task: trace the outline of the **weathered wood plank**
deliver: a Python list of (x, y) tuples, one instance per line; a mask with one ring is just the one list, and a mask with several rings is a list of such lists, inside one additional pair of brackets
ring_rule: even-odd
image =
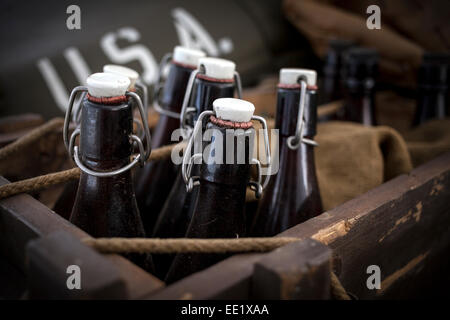
[[(126, 299), (127, 295), (125, 285), (116, 266), (103, 256), (92, 249), (82, 244), (77, 238), (66, 232), (56, 232), (46, 236), (30, 241), (27, 245), (27, 269), (29, 288), (29, 298), (34, 299), (67, 299), (72, 300), (85, 299)], [(79, 287), (74, 287), (77, 285), (75, 277), (79, 277)], [(79, 269), (69, 269), (74, 267)]]
[[(407, 295), (413, 296), (419, 293), (424, 285), (419, 284), (418, 278), (424, 279), (419, 283), (427, 283), (427, 276), (411, 276), (418, 270), (426, 267), (428, 273), (439, 272), (450, 264), (446, 258), (450, 241), (450, 152), (414, 170), (408, 175), (402, 175), (336, 208), (296, 226), (279, 235), (284, 236), (297, 237), (301, 239), (312, 238), (332, 247), (337, 273), (345, 288), (360, 298), (371, 298)], [(262, 258), (264, 254), (246, 254), (234, 256), (201, 272), (192, 275), (147, 298), (153, 299), (170, 298), (177, 299), (184, 297), (193, 299), (224, 298), (234, 299), (247, 298), (254, 264)], [(367, 273), (366, 269), (371, 263), (380, 266), (384, 283), (381, 290), (368, 290), (366, 286)], [(412, 289), (410, 279), (415, 279), (417, 285)], [(239, 287), (239, 291), (232, 290)]]
[(329, 248), (317, 241), (311, 239), (307, 239), (277, 249), (266, 255), (255, 264), (252, 280), (251, 295), (251, 299), (278, 300), (321, 299), (330, 299), (330, 293), (331, 251)]
[[(313, 221), (308, 225), (300, 225), (282, 234), (286, 236), (300, 235), (315, 229), (311, 237), (329, 245), (340, 260), (340, 279), (346, 289), (361, 298), (396, 297), (412, 297), (423, 295), (421, 276), (411, 276), (426, 264), (445, 265), (450, 266), (447, 259), (450, 242), (450, 174), (450, 154), (447, 154), (415, 170), (409, 175), (396, 178), (356, 199), (348, 202)], [(382, 276), (381, 290), (369, 290), (366, 285), (368, 275), (366, 271), (369, 265), (376, 265), (380, 267)]]
[[(39, 237), (43, 237), (57, 231), (64, 231), (79, 239), (90, 236), (59, 216), (44, 205), (27, 194), (22, 194), (5, 199), (0, 200), (0, 252), (4, 256), (14, 265), (25, 273), (26, 250), (25, 249), (28, 242)], [(117, 266), (125, 282), (130, 298), (139, 298), (154, 291), (163, 287), (164, 283), (140, 268), (130, 263), (123, 257), (116, 255), (108, 255), (106, 259), (109, 259)], [(0, 176), (0, 186), (9, 182)]]

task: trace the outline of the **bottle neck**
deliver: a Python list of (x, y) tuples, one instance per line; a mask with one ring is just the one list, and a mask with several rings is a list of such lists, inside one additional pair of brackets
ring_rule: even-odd
[[(296, 135), (297, 121), (299, 109), (300, 89), (287, 89), (279, 88), (277, 96), (277, 105), (276, 128), (279, 129), (279, 144), (280, 166), (278, 174), (281, 178), (290, 175), (295, 175), (296, 184), (303, 185), (302, 179), (313, 177), (315, 178), (314, 153), (314, 147), (304, 143), (302, 141), (297, 149), (291, 149), (288, 145), (288, 138)], [(308, 90), (305, 99), (303, 136), (312, 140), (316, 134), (317, 120), (317, 90)], [(305, 172), (311, 173), (305, 176)], [(276, 181), (271, 178), (271, 182)]]
[(339, 116), (340, 120), (356, 122), (369, 126), (376, 125), (375, 114), (375, 102), (374, 98), (375, 92), (375, 80), (372, 78), (368, 78), (362, 81), (354, 78), (349, 78), (344, 80), (345, 102), (343, 108), (339, 112)]
[(220, 80), (214, 81), (211, 79), (207, 80), (202, 78), (197, 77), (195, 80), (193, 90), (191, 97), (190, 106), (195, 108), (196, 112), (194, 115), (193, 120), (197, 120), (198, 116), (204, 111), (208, 110), (212, 110), (213, 106), (213, 101), (219, 98), (230, 98), (234, 97), (235, 85), (234, 81), (225, 82)]
[[(194, 69), (187, 66), (180, 65), (175, 63), (171, 63), (168, 76), (164, 84), (164, 87), (162, 91), (161, 104), (162, 108), (173, 112), (180, 113), (188, 81), (191, 74)], [(160, 117), (158, 122), (152, 133), (152, 148), (157, 148), (171, 143), (171, 135), (173, 131), (179, 128), (180, 124), (179, 119), (160, 114)]]
[(170, 65), (168, 77), (165, 81), (163, 90), (161, 100), (162, 107), (168, 110), (175, 112), (181, 112), (181, 108), (188, 81), (190, 76), (194, 69), (186, 66), (178, 65), (180, 64), (171, 63)]
[[(277, 102), (276, 127), (279, 131), (280, 137), (285, 137), (294, 136), (296, 133), (298, 113), (299, 113), (300, 89), (291, 89), (279, 88), (277, 94)], [(317, 90), (308, 89), (306, 92), (304, 113), (303, 136), (311, 138), (316, 135), (317, 119)]]
[(80, 152), (82, 160), (87, 166), (109, 170), (128, 162), (132, 152), (132, 145), (130, 137), (132, 133), (132, 111), (130, 102), (124, 103), (117, 105), (106, 105), (95, 103), (85, 99), (83, 104), (80, 133)]
[(211, 123), (207, 123), (206, 129), (210, 134), (212, 142), (208, 146), (203, 148), (204, 152), (203, 162), (200, 167), (200, 180), (218, 184), (238, 186), (244, 186), (245, 189), (249, 180), (251, 159), (255, 133), (254, 127), (246, 130), (221, 127)]
[(435, 118), (442, 119), (450, 115), (450, 109), (448, 97), (448, 90), (445, 88), (425, 88), (423, 87), (418, 90), (417, 104), (416, 113), (414, 121), (414, 126), (424, 122)]

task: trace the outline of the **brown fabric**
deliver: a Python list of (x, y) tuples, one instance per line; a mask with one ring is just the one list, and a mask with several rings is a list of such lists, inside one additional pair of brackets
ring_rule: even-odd
[(427, 50), (440, 52), (450, 50), (450, 26), (448, 22), (450, 18), (450, 5), (448, 1), (412, 0), (396, 0), (392, 1), (380, 0), (324, 0), (327, 2), (341, 8), (360, 15), (364, 15), (366, 8), (370, 5), (378, 5), (381, 10), (381, 25), (388, 25), (399, 32), (403, 36), (418, 44)]
[(450, 151), (450, 118), (445, 119), (429, 121), (405, 134), (404, 136), (407, 143), (408, 149), (411, 156), (414, 167), (415, 167), (429, 161), (446, 152)]
[(383, 17), (386, 6), (380, 4), (381, 12), (381, 30), (371, 30), (367, 28), (366, 21), (368, 16), (364, 10), (359, 10), (356, 14), (331, 4), (327, 4), (323, 1), (301, 0), (284, 0), (283, 5), (284, 12), (289, 21), (310, 40), (312, 47), (319, 56), (324, 56), (328, 47), (328, 43), (331, 38), (341, 38), (351, 40), (360, 45), (377, 49), (380, 56), (380, 73), (381, 79), (388, 79), (401, 85), (414, 86), (418, 67), (421, 63), (423, 48), (419, 43), (406, 37), (387, 24)]
[(317, 175), (324, 209), (329, 210), (344, 202), (364, 193), (390, 179), (398, 175), (408, 173), (412, 168), (412, 163), (404, 140), (394, 129), (382, 126), (376, 127), (366, 127), (359, 124), (335, 121), (318, 125), (318, 133), (315, 140), (320, 144), (316, 149), (315, 156)]

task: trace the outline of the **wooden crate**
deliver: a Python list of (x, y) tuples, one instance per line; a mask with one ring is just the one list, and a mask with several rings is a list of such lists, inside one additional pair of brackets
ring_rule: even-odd
[[(29, 195), (23, 194), (0, 200), (0, 267), (4, 272), (0, 278), (4, 285), (0, 294), (7, 298), (19, 298), (22, 290), (26, 290), (28, 298), (56, 298), (79, 299), (106, 298), (129, 299), (330, 299), (330, 270), (337, 275), (348, 292), (360, 299), (430, 297), (447, 295), (445, 287), (450, 284), (450, 250), (450, 152), (413, 170), (410, 174), (400, 176), (352, 200), (286, 231), (277, 236), (297, 237), (301, 240), (267, 253), (237, 254), (205, 270), (192, 275), (168, 286), (119, 255), (101, 255), (79, 241), (88, 235), (55, 213), (42, 203)], [(67, 268), (71, 264), (82, 265), (82, 290), (66, 290)], [(381, 290), (369, 290), (366, 284), (368, 276), (367, 267), (371, 265), (378, 265), (381, 271)], [(61, 138), (61, 131), (55, 130), (46, 141), (55, 141), (50, 153), (56, 160), (65, 154), (57, 152), (62, 146)], [(37, 143), (19, 160), (23, 163), (34, 162), (42, 151)], [(38, 175), (36, 164), (26, 175)], [(0, 184), (9, 183), (5, 178), (0, 178)], [(43, 174), (49, 168), (41, 168)]]

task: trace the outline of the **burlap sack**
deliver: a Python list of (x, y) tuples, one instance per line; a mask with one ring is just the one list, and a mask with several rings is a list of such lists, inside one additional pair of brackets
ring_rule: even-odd
[(427, 122), (405, 134), (404, 135), (407, 145), (414, 167), (427, 162), (446, 152), (450, 151), (450, 118), (440, 120), (434, 120)]
[(399, 134), (393, 129), (385, 126), (369, 127), (354, 123), (336, 121), (319, 124), (316, 139), (320, 146), (316, 148), (315, 157), (317, 174), (324, 210), (329, 210), (344, 202), (364, 193), (390, 179), (401, 174), (408, 173), (412, 168), (412, 162), (405, 142)]
[[(330, 38), (340, 38), (352, 40), (359, 45), (377, 49), (380, 56), (380, 79), (403, 85), (414, 87), (418, 67), (421, 63), (424, 47), (419, 43), (420, 39), (412, 39), (405, 36), (402, 30), (397, 31), (396, 26), (390, 26), (383, 17), (388, 13), (386, 1), (378, 4), (382, 7), (382, 26), (380, 30), (371, 30), (367, 28), (366, 23), (367, 15), (364, 8), (360, 6), (353, 6), (358, 8), (358, 12), (352, 12), (339, 6), (340, 3), (335, 4), (331, 1), (293, 0), (283, 0), (283, 10), (288, 20), (301, 32), (308, 38), (313, 48), (318, 55), (323, 57), (327, 50)], [(400, 11), (397, 4), (397, 16)]]

